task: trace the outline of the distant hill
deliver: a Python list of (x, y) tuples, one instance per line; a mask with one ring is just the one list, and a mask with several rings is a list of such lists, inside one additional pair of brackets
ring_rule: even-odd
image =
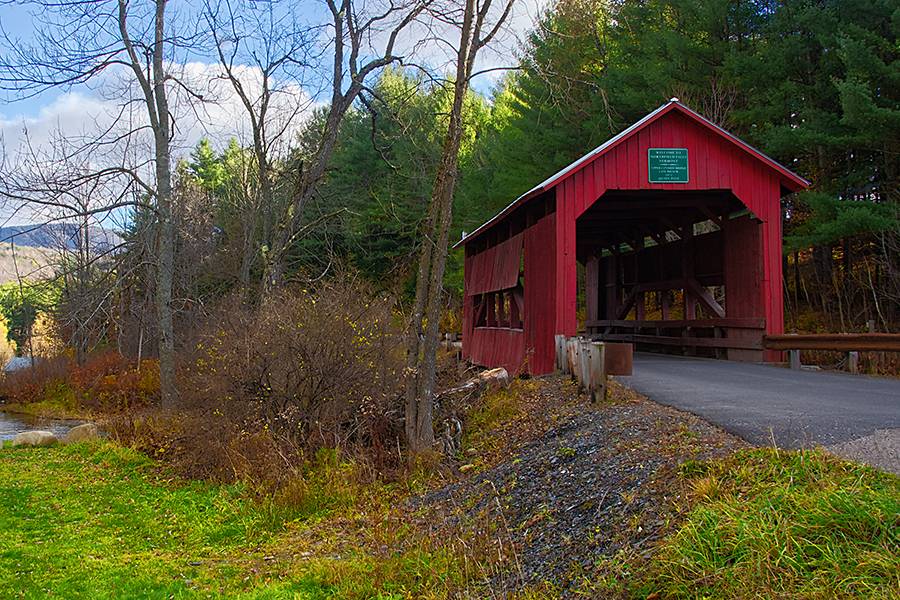
[[(0, 227), (0, 246), (8, 246), (12, 243), (20, 247), (45, 248), (55, 250), (65, 248), (71, 250), (77, 248), (78, 225), (73, 223), (51, 223), (38, 225), (23, 225)], [(107, 251), (120, 243), (121, 239), (119, 235), (112, 231), (98, 226), (90, 226), (89, 231), (92, 249), (97, 252)]]
[(52, 277), (55, 272), (55, 266), (60, 263), (58, 251), (49, 248), (22, 246), (16, 245), (12, 248), (8, 241), (4, 244), (0, 244), (0, 284), (18, 280), (19, 278), (31, 280), (42, 279)]

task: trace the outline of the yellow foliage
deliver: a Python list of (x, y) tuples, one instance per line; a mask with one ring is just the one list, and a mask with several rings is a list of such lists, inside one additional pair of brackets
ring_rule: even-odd
[(1, 314), (0, 317), (0, 361), (4, 364), (14, 356), (16, 348), (15, 343), (10, 341), (7, 339), (8, 327), (6, 320)]
[(55, 324), (52, 316), (46, 313), (39, 313), (36, 318), (32, 334), (32, 343), (34, 347), (34, 355), (46, 358), (60, 355), (64, 351), (65, 346), (56, 333)]

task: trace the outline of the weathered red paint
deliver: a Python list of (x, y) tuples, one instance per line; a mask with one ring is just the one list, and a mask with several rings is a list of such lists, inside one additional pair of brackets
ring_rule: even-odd
[(468, 277), (465, 291), (467, 296), (514, 287), (518, 281), (519, 276), (523, 242), (523, 234), (517, 234), (491, 248), (486, 252), (482, 252), (470, 257), (465, 266)]
[[(783, 191), (798, 191), (809, 183), (676, 101), (672, 100), (605, 144), (529, 191), (459, 243), (466, 245), (466, 285), (472, 290), (482, 287), (471, 278), (484, 279), (476, 265), (502, 263), (503, 243), (524, 230), (525, 311), (522, 330), (501, 330), (472, 326), (472, 295), (467, 293), (464, 309), (463, 355), (478, 364), (506, 367), (517, 372), (524, 366), (531, 374), (547, 373), (553, 369), (554, 334), (576, 335), (577, 271), (577, 244), (576, 225), (580, 217), (612, 190), (637, 194), (646, 191), (729, 191), (755, 216), (725, 221), (722, 268), (726, 282), (728, 317), (764, 317), (767, 335), (783, 333), (783, 310), (781, 260), (781, 198)], [(648, 179), (648, 148), (688, 148), (689, 161), (689, 183), (650, 183)], [(605, 268), (597, 263), (591, 277)], [(767, 350), (766, 359), (776, 358), (778, 354)]]

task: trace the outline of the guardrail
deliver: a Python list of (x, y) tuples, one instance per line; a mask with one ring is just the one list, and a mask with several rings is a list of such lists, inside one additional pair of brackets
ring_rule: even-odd
[(563, 373), (571, 374), (581, 388), (588, 392), (592, 401), (605, 400), (608, 394), (607, 375), (632, 375), (633, 349), (632, 344), (599, 342), (583, 337), (568, 338), (563, 335), (555, 335), (556, 354), (555, 367)]
[(707, 319), (672, 320), (587, 320), (585, 325), (588, 336), (606, 341), (659, 346), (674, 346), (689, 349), (712, 349), (716, 356), (725, 357), (725, 350), (739, 350), (762, 351), (762, 339), (765, 329), (765, 320), (754, 318), (709, 318)]
[(791, 369), (801, 369), (800, 356), (800, 350), (818, 350), (844, 352), (848, 352), (848, 370), (853, 373), (858, 372), (858, 353), (862, 351), (889, 352), (900, 352), (900, 334), (880, 333), (851, 333), (847, 334), (801, 334), (765, 336), (763, 340), (764, 348), (772, 350), (788, 351)]

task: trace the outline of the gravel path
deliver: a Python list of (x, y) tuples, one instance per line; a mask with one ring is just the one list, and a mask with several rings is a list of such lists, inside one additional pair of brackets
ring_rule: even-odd
[(863, 463), (900, 475), (900, 428), (876, 430), (873, 434), (865, 436), (840, 444), (830, 446), (825, 449), (836, 455)]
[(439, 511), (449, 531), (481, 531), (484, 539), (508, 553), (507, 567), (485, 575), (492, 590), (507, 590), (546, 581), (567, 590), (602, 557), (609, 557), (621, 550), (641, 553), (662, 533), (664, 521), (681, 489), (675, 485), (678, 464), (689, 459), (706, 459), (721, 456), (747, 444), (694, 416), (651, 402), (617, 385), (616, 396), (625, 399), (596, 407), (574, 394), (561, 377), (549, 377), (540, 382), (538, 405), (550, 427), (531, 439), (516, 440), (508, 458), (423, 497), (422, 505)]

